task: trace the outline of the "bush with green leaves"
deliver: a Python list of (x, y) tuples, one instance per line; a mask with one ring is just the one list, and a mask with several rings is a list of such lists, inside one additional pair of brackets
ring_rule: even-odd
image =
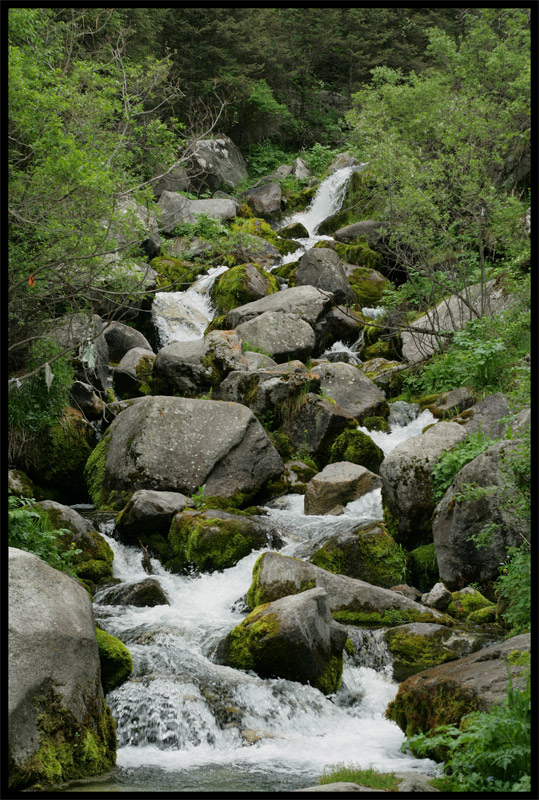
[(338, 153), (338, 152), (327, 145), (316, 143), (307, 150), (302, 151), (302, 157), (312, 174), (317, 177), (321, 176)]
[(291, 159), (291, 155), (283, 151), (278, 145), (267, 140), (258, 144), (251, 144), (246, 153), (248, 164), (249, 177), (253, 178), (257, 178), (268, 175), (279, 166), (283, 164), (287, 164)]
[(435, 503), (439, 503), (458, 472), (466, 465), (492, 445), (495, 441), (488, 438), (480, 428), (476, 433), (472, 433), (450, 450), (443, 452), (432, 468), (432, 487)]
[(448, 791), (467, 792), (521, 792), (530, 790), (531, 760), (531, 700), (530, 677), (528, 672), (526, 688), (522, 691), (512, 685), (511, 674), (508, 667), (509, 682), (506, 697), (502, 705), (493, 707), (489, 712), (474, 712), (463, 717), (459, 726), (445, 725), (411, 737), (404, 743), (402, 750), (411, 750), (415, 756), (439, 758), (440, 753), (444, 754), (445, 762), (444, 766), (445, 778), (435, 781), (439, 789)]
[(76, 577), (73, 567), (73, 559), (83, 551), (73, 545), (68, 550), (60, 549), (58, 545), (58, 537), (72, 536), (72, 532), (67, 529), (58, 529), (52, 528), (45, 514), (41, 513), (35, 506), (36, 500), (8, 495), (8, 540), (9, 546), (27, 551), (42, 559), (52, 567)]
[(502, 599), (503, 609), (501, 616), (511, 629), (510, 636), (517, 635), (530, 630), (532, 610), (531, 605), (531, 554), (529, 549), (525, 544), (518, 547), (510, 548), (507, 552), (507, 562), (500, 567), (500, 575), (495, 584), (497, 595)]

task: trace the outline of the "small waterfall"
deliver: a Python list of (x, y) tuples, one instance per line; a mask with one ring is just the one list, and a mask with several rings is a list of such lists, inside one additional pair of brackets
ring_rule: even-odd
[(225, 266), (217, 266), (209, 270), (208, 274), (197, 279), (186, 291), (178, 292), (157, 292), (152, 305), (152, 319), (158, 333), (160, 345), (164, 346), (177, 341), (190, 341), (202, 338), (206, 328), (214, 316), (214, 310), (210, 298), (210, 291), (216, 279), (229, 268)]

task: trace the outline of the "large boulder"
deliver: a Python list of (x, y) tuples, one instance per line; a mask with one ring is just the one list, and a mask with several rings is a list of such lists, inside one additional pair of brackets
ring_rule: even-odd
[(160, 196), (159, 205), (161, 212), (161, 229), (167, 233), (172, 233), (175, 227), (181, 223), (195, 223), (197, 216), (204, 215), (223, 221), (235, 217), (237, 212), (237, 205), (235, 201), (227, 198), (196, 200), (191, 200), (179, 194), (164, 190)]
[(361, 238), (366, 238), (370, 246), (375, 247), (380, 244), (381, 234), (386, 228), (385, 223), (373, 220), (362, 220), (362, 221), (351, 224), (337, 230), (333, 235), (335, 240), (347, 244), (352, 244)]
[(345, 461), (340, 461), (328, 465), (308, 482), (306, 490), (304, 508), (305, 514), (310, 515), (338, 514), (342, 513), (346, 504), (362, 496), (373, 489), (381, 486), (379, 477), (364, 467)]
[(367, 416), (388, 416), (388, 407), (384, 392), (380, 389), (359, 370), (355, 366), (340, 362), (335, 363), (320, 363), (312, 370), (319, 375), (321, 388), (325, 395), (329, 397), (360, 421)]
[(190, 495), (205, 484), (207, 495), (240, 501), (244, 495), (253, 495), (269, 480), (282, 473), (283, 463), (259, 422), (249, 409), (238, 404), (164, 396), (155, 396), (142, 399), (120, 413), (110, 426), (88, 460), (86, 467), (86, 478), (95, 506), (121, 510), (134, 491), (141, 489), (178, 492)]
[(245, 345), (250, 345), (263, 350), (279, 363), (291, 359), (305, 360), (310, 357), (314, 349), (316, 342), (315, 334), (311, 326), (297, 314), (277, 311), (266, 311), (258, 316), (239, 325), (235, 329), (237, 335), (241, 338)]
[(341, 682), (344, 645), (347, 638), (346, 628), (334, 622), (331, 616), (326, 592), (319, 588), (309, 590), (297, 595), (283, 598), (271, 603), (257, 607), (244, 621), (227, 635), (218, 648), (217, 657), (220, 662), (240, 669), (251, 669), (264, 678), (279, 677), (304, 683), (309, 683), (327, 695), (337, 691)]
[(434, 622), (452, 627), (455, 623), (449, 616), (409, 599), (400, 593), (340, 574), (335, 574), (305, 561), (271, 552), (260, 555), (253, 569), (253, 580), (247, 594), (247, 603), (249, 608), (290, 595), (299, 593), (313, 587), (322, 588), (327, 592), (331, 611), (337, 621), (352, 625), (392, 625), (407, 622)]
[[(488, 583), (498, 578), (500, 564), (506, 560), (508, 548), (520, 544), (518, 520), (507, 510), (504, 496), (499, 490), (505, 484), (504, 473), (504, 460), (517, 446), (515, 442), (508, 440), (494, 444), (461, 469), (435, 510), (432, 522), (432, 529), (440, 578), (452, 590), (461, 589), (471, 582)], [(487, 489), (486, 495), (457, 501), (456, 497), (470, 484)], [(486, 526), (492, 523), (496, 525), (488, 544), (479, 548), (471, 538), (479, 534)]]
[(280, 184), (273, 182), (252, 188), (241, 196), (254, 212), (257, 217), (261, 217), (268, 220), (274, 219), (280, 216), (282, 209), (282, 196)]
[[(452, 295), (446, 298), (435, 307), (413, 322), (410, 327), (415, 328), (431, 329), (435, 331), (446, 330), (459, 330), (469, 321), (477, 317), (470, 307), (470, 303), (475, 309), (480, 308), (481, 286), (477, 284), (469, 288), (465, 303), (458, 295)], [(411, 363), (417, 363), (424, 360), (440, 349), (437, 335), (416, 332), (410, 330), (402, 332), (402, 354), (404, 359)], [(498, 314), (507, 309), (511, 302), (511, 296), (506, 293), (502, 284), (494, 279), (485, 284), (486, 306), (486, 312), (493, 315)]]
[(164, 174), (158, 180), (153, 183), (153, 193), (158, 200), (164, 191), (175, 192), (175, 193), (188, 191), (190, 187), (190, 181), (187, 172), (183, 166), (178, 165)]
[(137, 330), (119, 321), (110, 321), (104, 328), (103, 333), (109, 348), (109, 357), (112, 362), (120, 362), (124, 355), (130, 350), (137, 347), (152, 351), (152, 348), (145, 336)]
[(70, 397), (74, 407), (80, 411), (88, 421), (102, 419), (106, 414), (106, 404), (96, 393), (91, 385), (80, 381), (75, 381), (70, 388)]
[(380, 473), (383, 484), (384, 517), (390, 531), (397, 541), (411, 549), (432, 540), (431, 516), (434, 509), (431, 480), (433, 467), (440, 455), (453, 447), (467, 435), (461, 426), (454, 422), (439, 422), (420, 435), (404, 441), (386, 456), (380, 467)]
[(503, 393), (499, 392), (487, 396), (479, 402), (469, 407), (452, 420), (461, 424), (467, 434), (477, 433), (480, 428), (485, 436), (494, 438), (503, 436), (510, 423), (508, 419), (512, 414), (507, 397)]
[(335, 302), (352, 305), (355, 301), (355, 296), (347, 278), (339, 256), (334, 250), (327, 248), (313, 248), (305, 253), (300, 259), (296, 272), (296, 285), (312, 285), (324, 291), (333, 293)]
[(107, 388), (109, 349), (104, 333), (104, 325), (102, 319), (97, 315), (78, 313), (55, 319), (51, 324), (51, 329), (49, 335), (57, 341), (61, 349), (72, 348), (72, 361), (75, 371), (76, 378), (91, 385), (100, 393), (105, 393)]
[(129, 605), (137, 607), (153, 607), (163, 605), (171, 605), (158, 580), (154, 578), (148, 578), (133, 584), (127, 584), (123, 583), (105, 591), (100, 597), (100, 603), (108, 605)]
[(199, 140), (196, 144), (192, 155), (185, 167), (193, 188), (196, 192), (207, 190), (213, 192), (222, 188), (222, 186), (233, 188), (247, 178), (247, 166), (241, 152), (228, 136), (220, 136), (216, 138)]
[[(226, 379), (220, 384), (220, 399), (241, 403), (248, 406), (257, 416), (271, 415), (274, 422), (279, 423), (289, 416), (291, 407), (300, 400), (304, 392), (315, 391), (320, 387), (317, 376), (306, 368), (302, 362), (296, 360), (279, 365), (275, 364), (262, 368), (230, 372)], [(246, 356), (256, 354), (246, 353)]]
[(314, 457), (319, 465), (323, 466), (329, 462), (331, 445), (341, 433), (348, 428), (356, 426), (357, 420), (347, 411), (334, 402), (309, 392), (302, 397), (300, 402), (294, 404), (284, 422), (283, 427), (296, 451), (300, 452), (304, 451)]
[(207, 391), (212, 387), (217, 387), (232, 370), (246, 369), (246, 363), (243, 356), (241, 338), (234, 331), (212, 331), (208, 335), (196, 340), (174, 342), (160, 349), (154, 364), (153, 378), (159, 391), (179, 393), (183, 396), (195, 396)]
[(382, 449), (376, 445), (370, 436), (357, 429), (346, 429), (335, 440), (331, 446), (329, 463), (333, 463), (341, 461), (348, 461), (355, 464), (363, 466), (375, 474), (379, 474), (381, 464), (384, 458), (384, 453)]
[(211, 289), (211, 299), (217, 310), (217, 314), (224, 314), (236, 307), (259, 299), (276, 291), (277, 285), (274, 278), (255, 264), (249, 263), (233, 267), (225, 272), (216, 280)]
[(148, 380), (151, 375), (156, 357), (154, 352), (141, 347), (134, 347), (125, 354), (118, 365), (114, 370), (113, 377), (114, 387), (118, 396), (122, 398), (127, 398), (140, 395), (146, 395), (151, 393)]
[(449, 724), (458, 725), (463, 716), (474, 711), (488, 711), (495, 705), (501, 704), (506, 697), (509, 667), (513, 687), (523, 688), (525, 684), (524, 667), (513, 665), (508, 667), (507, 656), (514, 651), (530, 652), (530, 634), (523, 634), (484, 648), (468, 656), (420, 672), (401, 683), (395, 700), (390, 703), (386, 712), (387, 717), (395, 721), (408, 737), (420, 732), (426, 732), (436, 726)]
[(66, 781), (107, 773), (114, 765), (116, 757), (115, 725), (103, 696), (98, 648), (91, 600), (87, 592), (72, 578), (54, 569), (34, 555), (14, 548), (9, 548), (9, 665), (8, 708), (9, 786), (12, 791), (49, 789)]

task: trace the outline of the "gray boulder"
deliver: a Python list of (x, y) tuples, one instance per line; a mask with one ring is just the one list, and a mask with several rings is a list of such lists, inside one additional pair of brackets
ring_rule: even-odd
[[(476, 317), (469, 304), (478, 309), (480, 306), (481, 286), (477, 284), (469, 288), (466, 294), (466, 303), (455, 295), (446, 298), (435, 307), (411, 324), (410, 328), (430, 328), (435, 331), (448, 330), (459, 330), (468, 322)], [(417, 363), (427, 358), (439, 350), (438, 338), (434, 335), (405, 330), (402, 334), (402, 354), (404, 359), (411, 363)], [(486, 300), (486, 314), (499, 314), (511, 305), (511, 296), (506, 293), (502, 285), (494, 279), (485, 284)]]
[(299, 157), (293, 161), (291, 168), (291, 174), (298, 178), (303, 179), (307, 179), (311, 177), (311, 173), (304, 160)]
[(475, 403), (475, 395), (466, 387), (461, 387), (448, 392), (443, 392), (431, 403), (426, 406), (436, 418), (445, 419), (452, 417), (469, 408)]
[(272, 413), (277, 424), (288, 415), (289, 407), (306, 391), (316, 390), (319, 385), (318, 379), (313, 373), (308, 371), (300, 361), (292, 361), (282, 365), (277, 365), (263, 369), (244, 371), (232, 371), (220, 385), (220, 397), (224, 400), (239, 402), (248, 406), (257, 416)]
[(506, 396), (500, 392), (488, 396), (459, 415), (453, 421), (458, 422), (468, 434), (477, 433), (480, 428), (484, 435), (492, 438), (504, 436), (510, 422), (506, 418), (510, 418), (512, 413)]
[[(493, 445), (460, 470), (434, 512), (432, 527), (440, 578), (453, 591), (462, 588), (471, 582), (489, 583), (498, 577), (500, 564), (505, 560), (508, 547), (516, 546), (521, 542), (519, 521), (506, 510), (503, 495), (495, 491), (504, 485), (504, 459), (517, 447), (515, 442), (508, 440)], [(455, 497), (468, 484), (492, 489), (483, 497), (456, 502)], [(470, 538), (479, 534), (486, 525), (494, 522), (498, 527), (493, 533), (488, 546), (478, 548)]]
[(105, 393), (107, 388), (109, 349), (104, 334), (104, 327), (102, 319), (97, 315), (79, 313), (66, 316), (53, 320), (49, 333), (58, 343), (61, 348), (72, 348), (72, 361), (77, 379), (91, 385), (100, 393)]
[(117, 393), (120, 397), (130, 397), (148, 393), (148, 386), (147, 381), (152, 372), (156, 357), (154, 352), (141, 347), (135, 347), (127, 352), (122, 358), (120, 362), (114, 371), (113, 376), (114, 386)]
[(311, 684), (327, 695), (337, 691), (341, 681), (344, 645), (347, 638), (346, 629), (333, 620), (329, 609), (327, 593), (322, 589), (318, 588), (306, 591), (298, 595), (288, 596), (255, 610), (221, 642), (216, 655), (219, 662), (241, 669), (252, 669), (263, 678), (278, 677)]
[(393, 520), (390, 529), (396, 540), (411, 549), (432, 540), (431, 518), (434, 507), (431, 486), (432, 468), (441, 454), (455, 446), (466, 435), (461, 426), (454, 422), (438, 422), (421, 435), (408, 439), (400, 444), (385, 458), (380, 467), (380, 474), (383, 485), (383, 500), (386, 514)]
[(114, 606), (121, 605), (125, 606), (129, 605), (137, 607), (153, 607), (163, 605), (171, 605), (158, 580), (154, 578), (147, 578), (140, 582), (128, 585), (124, 584), (119, 585), (105, 591), (100, 597), (100, 602), (104, 604)]
[[(396, 699), (388, 705), (386, 716), (395, 721), (408, 737), (419, 732), (426, 732), (436, 726), (448, 724), (458, 725), (463, 716), (474, 711), (488, 711), (495, 705), (500, 705), (506, 697), (508, 683), (507, 658), (512, 651), (530, 652), (530, 634), (523, 634), (481, 649), (474, 653), (450, 662), (433, 667), (412, 676), (400, 684)], [(525, 667), (512, 665), (509, 669), (513, 686), (522, 689), (525, 685)]]
[(387, 226), (382, 222), (371, 220), (364, 220), (359, 222), (348, 225), (336, 231), (333, 236), (336, 241), (348, 244), (353, 244), (359, 237), (366, 237), (369, 245), (375, 247), (380, 243), (381, 234)]
[(279, 237), (290, 239), (295, 239), (308, 238), (309, 236), (308, 230), (301, 223), (297, 222), (286, 226), (278, 230)]
[(187, 197), (168, 190), (163, 190), (158, 203), (160, 210), (160, 229), (166, 233), (171, 233), (177, 225), (183, 222), (191, 223), (195, 223), (195, 215), (190, 211), (191, 202)]
[(245, 351), (244, 355), (247, 365), (248, 370), (271, 369), (278, 367), (277, 362), (270, 357), (264, 354), (251, 351)]
[(452, 600), (452, 596), (451, 593), (443, 583), (437, 582), (428, 593), (424, 593), (421, 597), (421, 602), (426, 605), (442, 611), (446, 610)]
[(360, 421), (366, 416), (379, 415), (385, 416), (388, 408), (384, 392), (379, 388), (358, 369), (354, 365), (339, 362), (335, 363), (319, 363), (313, 370), (320, 378), (320, 383), (322, 391), (342, 408)]
[(338, 514), (342, 513), (346, 504), (362, 496), (380, 485), (379, 477), (362, 466), (342, 461), (330, 464), (310, 480), (307, 486), (305, 494), (304, 513), (309, 515)]
[(84, 588), (67, 575), (54, 569), (34, 555), (15, 548), (9, 548), (9, 662), (8, 726), (10, 761), (9, 783), (11, 790), (42, 790), (69, 780), (98, 775), (113, 768), (116, 756), (115, 726), (103, 696), (100, 665), (91, 600)]
[(358, 162), (356, 158), (352, 156), (347, 152), (343, 152), (338, 155), (334, 158), (326, 170), (328, 175), (332, 174), (338, 170), (346, 167), (357, 166)]
[(452, 627), (455, 623), (451, 618), (434, 609), (430, 609), (417, 602), (410, 600), (401, 593), (373, 585), (362, 580), (330, 572), (305, 561), (268, 551), (260, 556), (253, 569), (253, 581), (247, 595), (247, 603), (250, 608), (304, 591), (307, 586), (322, 587), (327, 593), (332, 615), (340, 622), (357, 625), (374, 624), (384, 625), (385, 613), (391, 609), (400, 611), (404, 620), (427, 622), (433, 622)]
[(169, 171), (153, 184), (153, 193), (158, 200), (164, 191), (175, 192), (184, 192), (189, 190), (190, 186), (190, 179), (184, 167), (178, 165)]
[(124, 355), (130, 350), (137, 347), (152, 351), (152, 348), (145, 336), (137, 330), (119, 321), (111, 321), (105, 327), (103, 333), (109, 348), (109, 357), (112, 362), (120, 362)]
[(184, 396), (193, 396), (206, 392), (212, 387), (217, 387), (232, 370), (246, 369), (246, 363), (243, 356), (241, 338), (234, 331), (212, 331), (208, 335), (196, 340), (175, 342), (160, 349), (155, 360), (153, 375), (161, 392), (176, 392)]
[(238, 325), (234, 330), (244, 343), (255, 346), (268, 352), (272, 358), (278, 362), (294, 359), (305, 360), (310, 357), (314, 349), (316, 342), (315, 334), (311, 326), (297, 314), (277, 311), (267, 311), (254, 318)]
[(202, 215), (206, 215), (217, 220), (224, 221), (235, 217), (239, 209), (238, 204), (235, 200), (228, 198), (211, 198), (191, 201), (190, 210), (195, 217)]
[(201, 486), (206, 485), (206, 495), (231, 498), (239, 492), (248, 495), (256, 493), (265, 482), (280, 475), (284, 464), (259, 422), (248, 408), (234, 403), (162, 396), (144, 398), (118, 414), (87, 463), (86, 474), (90, 493), (98, 507), (108, 506), (120, 510), (125, 504), (125, 494), (142, 489), (179, 492), (191, 495)]
[(196, 192), (207, 189), (213, 192), (220, 189), (223, 185), (227, 187), (233, 188), (247, 178), (247, 165), (240, 151), (228, 136), (220, 136), (216, 138), (199, 140), (196, 144), (192, 156), (185, 165), (192, 186)]
[(302, 402), (295, 405), (291, 408), (287, 418), (284, 422), (283, 428), (288, 435), (293, 446), (298, 452), (304, 450), (315, 458), (320, 465), (325, 465), (329, 460), (331, 446), (337, 437), (345, 430), (356, 425), (357, 421), (352, 414), (335, 403), (310, 392), (302, 397)]
[(128, 545), (134, 543), (148, 530), (165, 536), (168, 532), (172, 518), (177, 512), (193, 504), (184, 494), (177, 492), (140, 490), (133, 493), (131, 497), (116, 519), (116, 530), (121, 540)]
[(335, 303), (351, 304), (355, 303), (355, 296), (347, 278), (341, 261), (338, 255), (334, 250), (327, 248), (312, 248), (301, 257), (295, 273), (296, 279), (296, 285), (312, 285), (324, 291), (333, 293)]
[(405, 426), (417, 418), (420, 412), (420, 407), (418, 403), (410, 403), (403, 401), (394, 401), (389, 404), (390, 413), (387, 421), (391, 427), (396, 426)]
[(263, 219), (272, 220), (280, 216), (282, 208), (282, 195), (280, 185), (274, 182), (270, 182), (261, 186), (256, 186), (241, 195), (242, 197), (254, 212), (255, 216), (265, 218)]
[(96, 420), (104, 417), (106, 410), (105, 404), (95, 392), (93, 387), (89, 384), (79, 381), (75, 381), (70, 388), (70, 396), (74, 407), (79, 409), (88, 420)]

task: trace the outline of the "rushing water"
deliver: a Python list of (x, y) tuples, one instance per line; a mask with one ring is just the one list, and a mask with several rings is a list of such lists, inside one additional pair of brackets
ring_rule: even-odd
[[(96, 593), (94, 611), (100, 626), (126, 643), (133, 657), (135, 671), (129, 680), (106, 696), (117, 723), (118, 751), (114, 777), (107, 782), (80, 786), (81, 791), (285, 791), (315, 784), (323, 770), (345, 763), (387, 771), (417, 770), (435, 773), (435, 763), (402, 754), (398, 749), (405, 738), (396, 724), (384, 718), (385, 709), (396, 693), (397, 685), (393, 680), (391, 662), (381, 631), (348, 628), (356, 647), (356, 656), (345, 654), (342, 687), (329, 698), (310, 686), (282, 679), (260, 679), (255, 673), (239, 671), (213, 662), (213, 654), (220, 639), (243, 619), (247, 612), (244, 600), (260, 549), (223, 572), (184, 576), (171, 574), (152, 558), (153, 571), (171, 603), (154, 607), (112, 606), (104, 603), (105, 591)], [(306, 516), (303, 512), (303, 495), (288, 495), (272, 502), (261, 519), (269, 532), (278, 531), (284, 543), (280, 553), (308, 559), (321, 543), (337, 533), (352, 530), (362, 523), (383, 518), (379, 488), (347, 505), (342, 516)], [(114, 537), (114, 520), (102, 514), (93, 519), (114, 551), (114, 576), (129, 585), (145, 579), (140, 549), (118, 543)], [(388, 451), (392, 437), (414, 436), (427, 418), (422, 415), (404, 428), (386, 435)]]

